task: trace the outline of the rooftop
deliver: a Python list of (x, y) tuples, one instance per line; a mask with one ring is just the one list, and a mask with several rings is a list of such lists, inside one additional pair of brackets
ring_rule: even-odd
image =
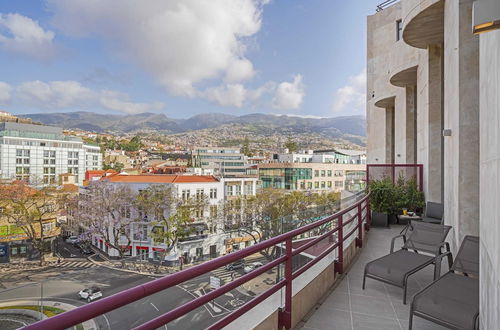
[(130, 175), (120, 174), (103, 178), (103, 179), (111, 182), (132, 183), (201, 183), (220, 182), (214, 176), (204, 175), (160, 175), (156, 174)]

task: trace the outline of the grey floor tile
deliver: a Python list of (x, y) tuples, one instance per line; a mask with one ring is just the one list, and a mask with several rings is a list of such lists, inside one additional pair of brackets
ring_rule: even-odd
[[(414, 317), (413, 324), (413, 329), (411, 330), (447, 330), (447, 328), (418, 317)], [(408, 320), (400, 320), (402, 326), (404, 330), (408, 329)]]
[(349, 295), (346, 293), (339, 292), (335, 293), (334, 291), (323, 303), (322, 306), (333, 309), (337, 309), (346, 311), (350, 311), (350, 306)]
[(357, 295), (352, 294), (351, 297), (351, 308), (353, 312), (375, 316), (395, 319), (396, 315), (391, 303), (389, 299), (381, 297), (373, 297)]
[(304, 327), (308, 327), (321, 330), (352, 330), (351, 314), (350, 312), (327, 308), (322, 306), (318, 309), (310, 319), (305, 323)]
[(401, 330), (400, 323), (395, 319), (386, 318), (373, 316), (372, 315), (368, 315), (353, 313), (353, 329), (358, 330)]

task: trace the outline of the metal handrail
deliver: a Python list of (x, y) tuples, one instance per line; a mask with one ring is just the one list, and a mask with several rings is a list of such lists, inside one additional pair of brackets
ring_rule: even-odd
[(376, 10), (376, 12), (379, 12), (388, 7), (399, 0), (387, 0), (381, 3), (382, 4), (377, 5)]
[[(285, 305), (280, 318), (281, 325), (288, 329), (292, 326), (292, 281), (338, 247), (338, 257), (335, 261), (335, 271), (343, 274), (343, 256), (345, 239), (349, 237), (357, 230), (359, 234), (355, 241), (356, 246), (362, 247), (362, 233), (363, 223), (368, 228), (371, 222), (370, 216), (369, 193), (354, 204), (328, 217), (261, 242), (246, 248), (167, 276), (123, 291), (102, 299), (27, 326), (23, 329), (31, 330), (52, 329), (66, 329), (161, 291), (189, 280), (253, 254), (281, 243), (285, 243), (285, 255), (280, 257), (249, 273), (202, 296), (188, 302), (135, 328), (136, 329), (155, 329), (188, 313), (193, 310), (273, 268), (284, 262), (285, 266), (285, 277), (263, 293), (210, 326), (209, 329), (220, 329), (236, 319), (265, 299), (285, 286)], [(292, 257), (297, 254), (292, 248), (292, 239), (327, 223), (336, 220), (338, 225), (326, 234), (337, 232), (337, 241), (309, 262), (293, 272), (292, 267)], [(343, 232), (345, 226), (353, 222), (357, 217), (357, 222), (353, 229), (344, 237)], [(356, 208), (356, 215), (344, 222), (342, 217)], [(329, 235), (324, 234), (312, 240), (317, 243)], [(300, 247), (296, 250), (302, 251), (308, 249)], [(314, 245), (307, 242), (307, 247)], [(365, 208), (367, 212), (363, 215)]]

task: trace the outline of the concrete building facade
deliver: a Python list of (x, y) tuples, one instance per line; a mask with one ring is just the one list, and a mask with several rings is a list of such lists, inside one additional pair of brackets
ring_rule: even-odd
[[(500, 31), (487, 31), (479, 36), (472, 33), (473, 15), (483, 3), (490, 13), (500, 6), (496, 0), (459, 0), (403, 0), (368, 17), (367, 79), (368, 164), (424, 164), (424, 189), (426, 200), (444, 204), (444, 222), (454, 227), (449, 236), (455, 253), (465, 235), (479, 235), (481, 239), (481, 329), (496, 329), (500, 323), (497, 311), (500, 307), (500, 246), (498, 242), (500, 235), (500, 220), (497, 210), (500, 173), (499, 147), (500, 79)], [(500, 12), (491, 19), (490, 27), (500, 20)]]
[(11, 122), (0, 123), (0, 178), (7, 180), (15, 179), (36, 181), (45, 184), (58, 184), (59, 175), (67, 173), (75, 174), (76, 183), (82, 186), (86, 170), (98, 170), (102, 168), (102, 156), (99, 145), (85, 145), (81, 138), (63, 135), (62, 128)]
[(270, 188), (283, 189), (291, 191), (306, 191), (327, 192), (332, 191), (339, 192), (343, 190), (348, 190), (352, 187), (354, 191), (364, 189), (365, 185), (366, 165), (362, 164), (313, 163), (308, 162), (304, 163), (270, 163), (258, 165), (259, 173), (259, 179), (262, 183), (262, 188)]

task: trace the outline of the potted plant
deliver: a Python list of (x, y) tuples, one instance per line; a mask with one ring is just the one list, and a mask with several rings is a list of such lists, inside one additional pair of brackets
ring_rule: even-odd
[(370, 194), (370, 199), (372, 214), (372, 226), (389, 226), (389, 217), (394, 214), (397, 207), (394, 200), (395, 194), (395, 187), (390, 178), (385, 178), (383, 179), (370, 182), (369, 187), (371, 195)]
[(425, 207), (425, 197), (423, 192), (419, 191), (415, 177), (412, 177), (401, 185), (400, 209), (406, 208), (409, 212), (417, 212)]

